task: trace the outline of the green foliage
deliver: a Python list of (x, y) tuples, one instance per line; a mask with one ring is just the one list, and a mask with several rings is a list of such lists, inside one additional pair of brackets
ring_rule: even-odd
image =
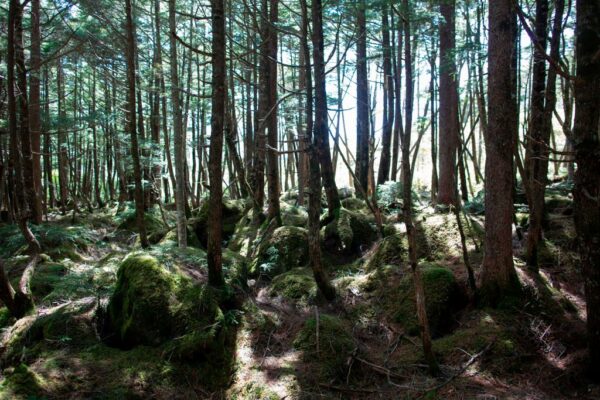
[(294, 347), (298, 350), (302, 351), (302, 359), (312, 364), (314, 369), (316, 379), (346, 379), (348, 368), (347, 362), (349, 357), (356, 348), (356, 344), (349, 327), (340, 319), (332, 315), (321, 314), (318, 319), (313, 317), (306, 320), (303, 327), (294, 340)]
[(274, 276), (294, 268), (305, 265), (308, 261), (308, 239), (306, 229), (297, 227), (287, 226), (283, 226), (274, 230), (270, 237), (262, 241), (259, 247), (257, 259), (253, 260), (249, 271), (251, 275), (256, 276), (261, 273), (270, 276)]

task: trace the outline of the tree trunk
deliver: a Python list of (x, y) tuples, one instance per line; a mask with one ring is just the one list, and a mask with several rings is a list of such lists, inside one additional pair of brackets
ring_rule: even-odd
[(322, 0), (313, 0), (312, 9), (313, 32), (312, 36), (315, 90), (315, 122), (313, 134), (313, 143), (316, 144), (319, 157), (322, 178), (325, 189), (328, 205), (328, 213), (330, 218), (335, 218), (338, 214), (341, 205), (334, 176), (329, 145), (329, 136), (325, 71), (322, 14)]
[(517, 128), (516, 113), (514, 69), (512, 65), (512, 53), (514, 49), (514, 33), (516, 29), (515, 11), (511, 0), (489, 0), (489, 23), (490, 29), (488, 61), (489, 65), (488, 91), (489, 95), (489, 111), (488, 132), (486, 140), (485, 191), (485, 251), (481, 274), (481, 297), (487, 304), (496, 305), (502, 297), (508, 295), (517, 278), (513, 263), (512, 240), (512, 200), (514, 133)]
[(212, 101), (211, 134), (209, 162), (210, 195), (209, 199), (210, 211), (208, 222), (208, 238), (207, 253), (209, 282), (212, 286), (219, 287), (225, 285), (222, 270), (222, 252), (221, 248), (222, 234), (222, 159), (224, 128), (226, 89), (226, 47), (225, 43), (226, 37), (224, 0), (211, 0), (212, 24)]
[(142, 184), (142, 174), (140, 162), (140, 157), (136, 127), (136, 96), (135, 47), (134, 25), (132, 11), (131, 0), (125, 0), (126, 18), (126, 31), (127, 45), (126, 52), (127, 74), (128, 91), (127, 102), (127, 122), (131, 143), (131, 153), (133, 165), (135, 191), (136, 221), (142, 247), (149, 247), (144, 220), (144, 196)]
[(600, 363), (600, 245), (600, 200), (600, 140), (598, 132), (600, 117), (600, 109), (597, 102), (600, 97), (600, 24), (600, 0), (578, 0), (576, 4), (576, 50), (577, 74), (575, 82), (575, 119), (573, 133), (577, 169), (575, 174), (574, 203), (575, 224), (581, 257), (582, 271), (585, 279), (588, 337), (591, 375), (596, 382), (600, 381), (600, 373), (598, 367)]
[(364, 189), (356, 193), (368, 193), (369, 159), (369, 93), (367, 63), (367, 41), (366, 18), (366, 5), (365, 0), (357, 0), (356, 8), (357, 16), (357, 51), (356, 55), (357, 59), (356, 72), (357, 86), (356, 90), (357, 106), (357, 126), (356, 130), (357, 138), (356, 163), (355, 174), (358, 179), (354, 183), (355, 186), (359, 186)]
[[(180, 89), (177, 58), (176, 21), (176, 17), (175, 0), (169, 0), (170, 59), (171, 79), (171, 100), (173, 116), (175, 169), (176, 181), (175, 193), (178, 246), (182, 248), (187, 247), (186, 192), (186, 181), (185, 162), (186, 158), (185, 135), (183, 128), (182, 114), (180, 102)], [(222, 14), (221, 18), (225, 18)]]
[(382, 184), (389, 180), (390, 175), (390, 171), (393, 119), (394, 121), (394, 87), (392, 70), (390, 36), (388, 14), (388, 8), (389, 4), (386, 2), (382, 2), (382, 26), (383, 80), (384, 102), (382, 130), (381, 155), (377, 183)]
[(439, 173), (437, 204), (448, 205), (455, 204), (456, 182), (455, 170), (458, 141), (458, 97), (456, 77), (455, 52), (455, 0), (444, 0), (440, 6), (442, 21), (440, 25), (440, 56), (439, 89)]

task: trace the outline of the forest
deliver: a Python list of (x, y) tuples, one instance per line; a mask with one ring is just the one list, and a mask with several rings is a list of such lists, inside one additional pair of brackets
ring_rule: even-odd
[(0, 399), (534, 399), (600, 399), (600, 0), (4, 0), (0, 8)]

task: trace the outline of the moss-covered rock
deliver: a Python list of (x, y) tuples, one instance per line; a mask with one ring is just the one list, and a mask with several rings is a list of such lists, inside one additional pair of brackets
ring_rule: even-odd
[(367, 250), (377, 237), (376, 229), (371, 225), (368, 219), (365, 215), (345, 209), (341, 209), (339, 216), (324, 227), (321, 232), (323, 243), (326, 249), (334, 253), (347, 254), (356, 254)]
[(313, 364), (315, 373), (317, 379), (345, 379), (347, 374), (348, 368), (347, 362), (349, 357), (356, 348), (356, 343), (351, 333), (351, 329), (340, 319), (334, 316), (323, 314), (317, 319), (313, 317), (306, 320), (303, 327), (299, 332), (294, 341), (294, 347), (298, 350), (302, 351), (302, 359), (306, 362)]
[(406, 252), (405, 247), (405, 236), (398, 234), (393, 234), (384, 238), (379, 242), (368, 256), (365, 263), (365, 270), (372, 271), (388, 264), (398, 265), (402, 262), (403, 256)]
[[(167, 234), (168, 228), (162, 220), (158, 207), (154, 207), (145, 213), (144, 214), (144, 222), (148, 239), (151, 244), (156, 244)], [(118, 225), (117, 229), (123, 231), (137, 232), (137, 220), (135, 208), (128, 208), (117, 216), (117, 221), (120, 221)]]
[(272, 281), (269, 288), (269, 294), (272, 296), (279, 296), (285, 299), (306, 305), (307, 304), (315, 299), (317, 295), (317, 287), (314, 278), (310, 269), (306, 268), (295, 268), (277, 276)]
[[(191, 279), (177, 271), (170, 271), (160, 264), (156, 258), (144, 253), (132, 253), (125, 258), (119, 268), (116, 288), (108, 304), (106, 328), (109, 340), (122, 347), (129, 348), (140, 344), (154, 346), (159, 345), (174, 338), (178, 337), (173, 351), (178, 354), (195, 354), (190, 348), (205, 349), (215, 340), (220, 327), (222, 314), (216, 298), (208, 287), (192, 283)], [(210, 326), (216, 329), (206, 328)]]
[[(427, 315), (431, 331), (433, 336), (439, 336), (448, 330), (453, 322), (453, 317), (461, 302), (460, 292), (455, 277), (451, 271), (438, 265), (428, 263), (420, 265), (425, 294)], [(398, 288), (390, 292), (388, 307), (392, 310), (395, 320), (402, 324), (406, 332), (412, 335), (417, 335), (419, 330), (417, 317), (412, 273), (407, 273), (400, 282)]]
[[(188, 224), (187, 229), (187, 245), (194, 247), (200, 247), (200, 242), (194, 231), (194, 226)], [(178, 240), (177, 235), (177, 229), (175, 228), (167, 232), (157, 244), (165, 244), (169, 242), (177, 243)]]
[(361, 199), (354, 197), (348, 197), (348, 198), (341, 200), (341, 203), (344, 208), (353, 211), (359, 211), (367, 209), (368, 207), (365, 201)]
[(260, 274), (264, 274), (270, 276), (275, 276), (294, 268), (306, 265), (308, 261), (308, 243), (307, 230), (303, 228), (288, 226), (283, 226), (274, 230), (272, 234), (260, 244), (257, 258), (253, 260), (249, 271), (251, 275), (256, 276)]
[[(223, 202), (222, 215), (222, 236), (223, 241), (227, 241), (231, 238), (235, 231), (236, 225), (240, 220), (244, 214), (245, 205), (243, 201), (225, 200)], [(208, 218), (210, 211), (211, 213), (209, 202), (205, 201), (202, 205), (193, 221), (194, 231), (202, 247), (206, 249), (208, 238)]]
[(301, 206), (295, 206), (284, 203), (281, 206), (281, 212), (282, 224), (285, 226), (306, 227), (308, 222), (308, 214), (305, 208)]

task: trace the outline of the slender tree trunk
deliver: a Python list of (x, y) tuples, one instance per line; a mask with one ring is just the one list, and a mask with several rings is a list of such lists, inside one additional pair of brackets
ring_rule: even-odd
[(221, 248), (222, 234), (222, 167), (223, 135), (225, 111), (226, 87), (226, 48), (225, 44), (226, 36), (224, 0), (211, 0), (212, 24), (212, 87), (213, 91), (212, 99), (211, 134), (209, 162), (210, 195), (209, 199), (210, 209), (208, 224), (209, 229), (207, 251), (209, 282), (212, 286), (219, 287), (225, 285), (222, 270), (222, 252)]
[(321, 0), (313, 0), (312, 9), (313, 32), (312, 36), (315, 90), (315, 122), (313, 134), (314, 135), (313, 142), (317, 145), (323, 182), (325, 189), (328, 205), (328, 213), (330, 218), (337, 217), (341, 205), (334, 176), (329, 145), (329, 136), (325, 74), (324, 46), (323, 39), (322, 8), (322, 4)]
[[(178, 243), (179, 247), (183, 248), (187, 247), (186, 194), (186, 182), (185, 163), (186, 157), (185, 138), (180, 101), (180, 88), (177, 59), (176, 21), (175, 16), (176, 13), (175, 0), (169, 0), (170, 59), (171, 77), (171, 100), (173, 116), (174, 140), (176, 186), (175, 191), (177, 215), (176, 213)], [(220, 18), (225, 18), (222, 14)]]
[(149, 246), (144, 219), (144, 196), (142, 184), (142, 173), (140, 161), (140, 153), (136, 128), (136, 84), (135, 61), (135, 47), (134, 24), (132, 12), (131, 0), (125, 0), (127, 49), (126, 47), (127, 76), (128, 90), (127, 122), (131, 143), (131, 152), (134, 174), (136, 217), (136, 222), (140, 238), (140, 243), (144, 248)]
[(600, 373), (598, 367), (600, 363), (600, 232), (600, 161), (600, 142), (599, 133), (600, 109), (597, 102), (600, 97), (600, 26), (600, 0), (578, 0), (576, 4), (576, 51), (577, 73), (575, 84), (575, 118), (573, 134), (577, 167), (575, 175), (574, 200), (575, 227), (579, 241), (582, 269), (585, 281), (590, 369), (592, 378), (596, 381), (600, 381)]
[(356, 90), (357, 102), (357, 139), (356, 162), (355, 174), (358, 179), (354, 183), (355, 187), (360, 186), (364, 189), (356, 193), (368, 193), (369, 159), (369, 93), (367, 63), (367, 41), (366, 18), (366, 5), (365, 0), (357, 0), (356, 6), (357, 20), (357, 50), (356, 54), (357, 60), (356, 72), (357, 86)]
[(382, 37), (383, 47), (382, 51), (383, 55), (383, 77), (384, 105), (382, 131), (381, 154), (377, 183), (382, 184), (390, 179), (390, 170), (392, 137), (392, 133), (394, 118), (394, 87), (391, 58), (391, 51), (389, 26), (388, 9), (389, 5), (384, 1), (382, 4)]

